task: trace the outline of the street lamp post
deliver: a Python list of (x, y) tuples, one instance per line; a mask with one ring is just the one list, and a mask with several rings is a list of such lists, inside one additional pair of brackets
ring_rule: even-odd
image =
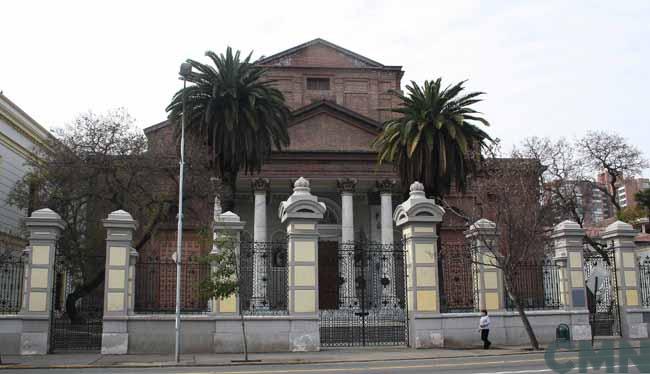
[(180, 156), (179, 187), (178, 217), (177, 236), (176, 267), (176, 296), (175, 319), (175, 360), (178, 364), (180, 360), (180, 349), (181, 321), (180, 317), (181, 311), (181, 274), (182, 252), (183, 209), (183, 192), (184, 170), (184, 141), (186, 110), (186, 89), (187, 77), (190, 73), (192, 68), (190, 64), (186, 62), (181, 64), (180, 71), (180, 77), (183, 81), (182, 104), (181, 131)]

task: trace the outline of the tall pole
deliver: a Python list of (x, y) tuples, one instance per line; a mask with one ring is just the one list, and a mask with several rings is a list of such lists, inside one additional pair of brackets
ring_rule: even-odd
[(191, 65), (187, 63), (182, 63), (180, 73), (183, 80), (182, 107), (181, 128), (180, 158), (179, 187), (178, 220), (177, 233), (176, 268), (176, 297), (175, 320), (175, 361), (180, 363), (180, 351), (181, 321), (180, 315), (181, 313), (181, 273), (182, 251), (183, 210), (183, 192), (184, 170), (184, 138), (186, 110), (186, 91), (187, 75), (191, 69)]

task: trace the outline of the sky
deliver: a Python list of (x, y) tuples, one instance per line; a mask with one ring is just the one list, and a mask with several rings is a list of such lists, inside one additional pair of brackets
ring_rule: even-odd
[(84, 111), (102, 112), (117, 107), (127, 108), (141, 129), (165, 119), (165, 107), (182, 83), (177, 79), (179, 64), (187, 58), (202, 60), (206, 50), (221, 52), (228, 46), (247, 52), (252, 50), (254, 57), (267, 56), (319, 37), (387, 65), (401, 65), (405, 71), (402, 85), (440, 77), (449, 84), (466, 78), (468, 90), (486, 92), (485, 101), (478, 106), (492, 125), (487, 132), (501, 139), (506, 149), (528, 136), (577, 137), (592, 129), (617, 131), (650, 156), (650, 122), (643, 114), (648, 104), (650, 80), (650, 1), (557, 1), (553, 0), (527, 1), (307, 1), (54, 1), (4, 0), (1, 9), (0, 90), (46, 128), (60, 128)]

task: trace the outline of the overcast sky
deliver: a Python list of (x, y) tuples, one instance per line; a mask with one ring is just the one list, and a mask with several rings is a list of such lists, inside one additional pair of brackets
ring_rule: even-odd
[(650, 83), (650, 0), (633, 1), (456, 1), (290, 1), (45, 1), (11, 0), (2, 2), (0, 69), (0, 90), (46, 128), (60, 127), (79, 113), (90, 110), (98, 112), (117, 107), (126, 107), (141, 128), (165, 119), (164, 108), (181, 83), (177, 79), (178, 65), (186, 58), (202, 59), (206, 50), (222, 51), (229, 45), (246, 52), (254, 49), (254, 56), (269, 55), (319, 37), (387, 65), (402, 65), (405, 72), (403, 84), (441, 77), (449, 83), (467, 78), (470, 90), (487, 92), (486, 101), (479, 107), (493, 125), (488, 131), (509, 147), (528, 135), (577, 137), (589, 129), (615, 129), (650, 155), (650, 122), (646, 116)]

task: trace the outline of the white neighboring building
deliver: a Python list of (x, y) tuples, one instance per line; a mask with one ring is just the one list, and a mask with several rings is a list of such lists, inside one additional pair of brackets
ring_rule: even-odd
[(47, 146), (47, 139), (53, 137), (48, 131), (4, 95), (0, 93), (0, 238), (9, 239), (13, 241), (23, 239), (22, 226), (22, 219), (28, 215), (27, 209), (21, 210), (7, 203), (7, 197), (14, 184), (22, 178), (28, 171), (27, 161), (36, 159), (40, 150)]

